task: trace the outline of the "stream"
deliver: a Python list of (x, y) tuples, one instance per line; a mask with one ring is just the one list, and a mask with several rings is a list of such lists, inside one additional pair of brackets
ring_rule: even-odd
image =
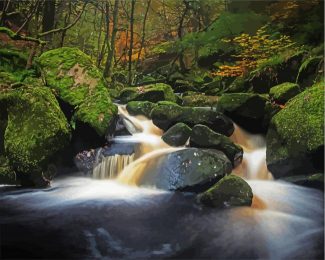
[(116, 143), (137, 143), (135, 153), (128, 155), (118, 155), (106, 157), (94, 169), (92, 178), (76, 174), (55, 179), (50, 188), (37, 190), (31, 189), (21, 189), (5, 186), (0, 187), (0, 206), (1, 252), (2, 257), (29, 258), (121, 258), (256, 258), (277, 259), (300, 258), (308, 259), (323, 258), (324, 224), (323, 195), (321, 191), (274, 180), (271, 174), (267, 170), (265, 160), (265, 141), (263, 136), (250, 134), (236, 126), (231, 139), (242, 146), (244, 150), (243, 162), (233, 171), (247, 180), (253, 191), (254, 197), (252, 207), (241, 207), (221, 210), (204, 207), (196, 202), (195, 196), (191, 193), (172, 192), (160, 190), (151, 185), (137, 186), (145, 181), (157, 169), (164, 155), (183, 148), (171, 148), (161, 140), (162, 131), (153, 125), (151, 120), (141, 117), (132, 117), (126, 112), (125, 107), (119, 106), (119, 113), (132, 136), (117, 136), (112, 141)]

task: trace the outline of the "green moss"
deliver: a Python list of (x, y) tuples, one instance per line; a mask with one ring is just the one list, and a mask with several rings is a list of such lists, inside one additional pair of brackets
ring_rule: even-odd
[[(272, 174), (287, 176), (288, 174), (295, 175), (305, 171), (308, 173), (313, 169), (308, 166), (312, 160), (307, 156), (313, 156), (322, 151), (324, 144), (324, 83), (322, 82), (314, 85), (290, 100), (283, 109), (274, 116), (271, 121), (267, 136), (267, 163), (273, 170)], [(282, 163), (286, 163), (286, 167), (282, 168)], [(302, 166), (298, 164), (306, 160)]]
[(177, 102), (177, 99), (172, 89), (169, 85), (162, 83), (156, 83), (158, 84), (153, 84), (140, 87), (133, 87), (125, 88), (125, 89), (121, 91), (120, 98), (122, 102), (139, 101), (148, 101), (152, 102), (165, 101)]
[(147, 101), (132, 101), (128, 103), (126, 107), (127, 111), (132, 115), (143, 115), (148, 118), (150, 118), (150, 115), (151, 111), (157, 104)]
[(47, 163), (51, 156), (64, 147), (68, 143), (70, 135), (70, 130), (67, 121), (58, 104), (54, 96), (49, 89), (37, 87), (23, 87), (11, 91), (6, 97), (8, 117), (8, 124), (6, 129), (4, 138), (5, 152), (9, 159), (12, 166), (16, 171), (24, 173), (39, 172), (43, 166)]
[(0, 155), (0, 184), (15, 184), (16, 182), (16, 175), (14, 171), (10, 166), (9, 161), (6, 157)]
[(270, 95), (274, 100), (283, 104), (287, 102), (287, 101), (295, 96), (301, 92), (298, 84), (287, 82), (278, 85), (271, 88), (269, 93)]
[(198, 195), (198, 199), (202, 204), (213, 207), (223, 208), (237, 206), (251, 206), (253, 195), (251, 187), (241, 178), (235, 175), (224, 176), (220, 181), (218, 181), (215, 185), (205, 192)]
[(41, 55), (37, 61), (41, 68), (46, 81), (47, 85), (53, 89), (57, 95), (65, 102), (75, 107), (76, 111), (75, 115), (76, 119), (88, 124), (95, 129), (97, 133), (101, 136), (105, 134), (108, 128), (109, 124), (117, 113), (117, 107), (111, 103), (108, 91), (101, 73), (96, 67), (88, 56), (76, 48), (71, 48), (65, 47), (46, 52)]
[(322, 54), (321, 56), (311, 57), (307, 58), (300, 66), (296, 80), (297, 83), (301, 84), (302, 87), (307, 87), (315, 83), (324, 77), (324, 58)]
[(200, 95), (195, 95), (187, 96), (183, 97), (183, 101), (182, 105), (186, 106), (197, 107), (209, 107), (216, 106), (219, 98), (216, 96), (210, 96), (199, 94)]

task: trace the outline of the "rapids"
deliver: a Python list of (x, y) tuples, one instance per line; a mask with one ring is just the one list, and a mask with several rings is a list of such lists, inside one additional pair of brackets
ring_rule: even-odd
[[(265, 165), (265, 142), (264, 137), (247, 133), (237, 126), (235, 132), (231, 138), (243, 147), (244, 151), (243, 163), (235, 169), (236, 174), (243, 176), (252, 188), (254, 195), (252, 207), (242, 207), (220, 210), (203, 207), (197, 203), (194, 194), (164, 191), (151, 187), (138, 187), (125, 184), (136, 184), (148, 169), (157, 167), (160, 156), (182, 148), (171, 148), (160, 139), (162, 132), (148, 119), (130, 116), (122, 105), (118, 109), (131, 136), (116, 137), (112, 140), (117, 143), (136, 143), (137, 148), (134, 154), (123, 156), (110, 156), (105, 158), (95, 167), (92, 178), (77, 175), (55, 179), (51, 188), (39, 190), (21, 189), (5, 186), (0, 187), (0, 198), (1, 256), (5, 258), (9, 257), (22, 258), (32, 257), (55, 258), (220, 258), (254, 258), (277, 259), (300, 258), (323, 258), (324, 223), (323, 204), (323, 192), (273, 180)], [(116, 177), (118, 174), (117, 180), (97, 180), (103, 178)]]

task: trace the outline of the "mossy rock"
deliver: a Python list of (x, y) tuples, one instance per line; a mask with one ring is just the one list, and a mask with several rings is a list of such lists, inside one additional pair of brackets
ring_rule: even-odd
[(252, 72), (249, 78), (249, 87), (256, 93), (269, 93), (270, 88), (276, 85), (286, 82), (295, 82), (297, 77), (300, 65), (306, 52), (300, 51), (293, 53), (285, 53), (272, 57), (258, 68)]
[(163, 134), (162, 138), (164, 141), (165, 142), (171, 146), (181, 146), (185, 145), (191, 134), (191, 128), (186, 125), (187, 124), (181, 123), (177, 123), (169, 129)]
[(175, 93), (183, 93), (187, 91), (197, 91), (199, 90), (195, 87), (194, 87), (192, 83), (186, 80), (176, 80), (174, 84), (173, 83), (173, 88)]
[(308, 174), (323, 171), (324, 149), (324, 83), (321, 82), (307, 89), (289, 101), (284, 108), (273, 117), (270, 124), (267, 135), (267, 155), (266, 159), (268, 168), (275, 178), (295, 175)]
[(311, 57), (307, 58), (301, 65), (297, 76), (296, 81), (302, 88), (305, 88), (313, 84), (318, 80), (321, 80), (324, 76), (324, 58), (322, 54), (321, 56)]
[(238, 124), (242, 127), (249, 131), (254, 132), (263, 132), (264, 130), (263, 124), (264, 110), (266, 99), (262, 96), (257, 94), (249, 93), (231, 93), (227, 94), (223, 94), (219, 99), (218, 104), (218, 110), (228, 116)]
[(170, 85), (169, 85), (162, 83), (156, 83), (158, 84), (154, 84), (138, 87), (129, 87), (122, 90), (119, 98), (122, 102), (126, 103), (132, 101), (148, 101), (152, 102), (165, 101), (177, 102), (177, 99)]
[(217, 105), (218, 101), (219, 98), (216, 96), (209, 96), (205, 95), (200, 94), (196, 95), (192, 95), (183, 97), (183, 101), (182, 105), (184, 106), (197, 107), (212, 107)]
[(63, 114), (55, 97), (52, 93), (50, 89), (37, 87), (22, 87), (12, 91), (7, 95), (5, 99), (7, 107), (6, 108), (8, 115), (8, 121), (4, 137), (5, 153), (9, 160), (12, 168), (17, 172), (27, 175), (35, 172), (40, 174), (49, 161), (57, 152), (61, 150), (69, 143), (70, 135), (70, 130), (68, 122)]
[(221, 113), (207, 109), (203, 108), (183, 107), (176, 105), (170, 104), (168, 105), (160, 105), (154, 108), (151, 113), (151, 117), (154, 124), (165, 131), (166, 131), (175, 124), (180, 122), (184, 123), (190, 127), (194, 127), (194, 125), (198, 124), (202, 124), (207, 126), (219, 133), (229, 136), (233, 133), (234, 129), (233, 122)]
[(265, 104), (264, 113), (263, 123), (263, 127), (264, 129), (268, 129), (270, 122), (274, 115), (276, 115), (280, 110), (281, 112), (281, 106), (278, 104), (277, 104), (274, 102), (267, 101)]
[(16, 184), (17, 182), (15, 173), (11, 166), (10, 167), (9, 160), (4, 156), (0, 155), (0, 184)]
[(192, 130), (190, 138), (190, 145), (191, 147), (216, 149), (222, 151), (228, 158), (232, 163), (234, 167), (240, 164), (242, 160), (243, 156), (243, 150), (240, 146), (235, 144), (227, 137), (221, 134), (215, 132), (208, 127), (203, 125), (195, 125)]
[(126, 107), (126, 108), (130, 115), (143, 115), (148, 118), (150, 118), (150, 114), (152, 110), (157, 104), (147, 101), (131, 101), (130, 103), (129, 101)]
[[(186, 148), (164, 155), (156, 160), (153, 161), (152, 171), (146, 171), (147, 175), (142, 176), (139, 185), (153, 185), (159, 189), (170, 190), (175, 190), (193, 192), (203, 192), (214, 184), (223, 177), (231, 172), (232, 168), (231, 163), (225, 155), (220, 151), (209, 149)], [(159, 163), (159, 167), (157, 167), (157, 163)]]
[(270, 97), (278, 103), (283, 104), (284, 104), (289, 100), (301, 92), (298, 84), (287, 82), (277, 85), (271, 88), (269, 93)]
[(251, 188), (246, 181), (239, 177), (235, 175), (229, 175), (224, 177), (208, 190), (203, 193), (198, 195), (199, 202), (209, 207), (224, 208), (240, 206), (251, 206), (253, 197), (253, 193)]
[(107, 87), (101, 73), (93, 63), (91, 58), (78, 49), (74, 48), (63, 47), (45, 52), (38, 58), (37, 62), (40, 66), (47, 85), (54, 90), (55, 94), (64, 102), (75, 108), (75, 119), (89, 125), (96, 131), (99, 136), (104, 136), (108, 130), (109, 126), (113, 122), (114, 118), (117, 114), (117, 107), (111, 102)]
[(251, 88), (248, 81), (245, 77), (237, 77), (234, 81), (230, 83), (228, 87), (225, 89), (224, 93), (238, 93), (245, 92), (243, 93), (252, 92)]

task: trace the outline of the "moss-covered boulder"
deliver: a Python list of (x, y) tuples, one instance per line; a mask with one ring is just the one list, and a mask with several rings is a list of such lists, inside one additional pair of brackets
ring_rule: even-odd
[(248, 81), (249, 82), (248, 86), (256, 93), (269, 93), (270, 88), (276, 85), (286, 82), (295, 82), (297, 77), (300, 65), (306, 52), (300, 51), (292, 53), (290, 52), (286, 52), (272, 57), (264, 63), (262, 64), (254, 71), (251, 74)]
[(183, 100), (182, 104), (183, 106), (198, 107), (212, 107), (217, 105), (218, 101), (219, 98), (216, 96), (210, 96), (199, 94), (195, 95), (192, 95), (186, 96), (182, 98)]
[(177, 99), (175, 95), (171, 86), (163, 83), (158, 83), (156, 84), (152, 84), (144, 86), (136, 87), (130, 87), (126, 88), (121, 91), (119, 99), (123, 102), (126, 103), (132, 101), (148, 101), (152, 102), (165, 101), (177, 102)]
[(315, 172), (323, 172), (324, 148), (324, 82), (314, 85), (287, 102), (286, 107), (279, 112), (272, 118), (267, 135), (267, 148), (266, 159), (268, 168), (275, 178), (305, 174), (311, 174)]
[(164, 141), (165, 142), (171, 146), (181, 146), (185, 145), (190, 136), (191, 132), (191, 128), (186, 125), (187, 124), (181, 123), (177, 123), (169, 129), (163, 134), (162, 138)]
[(177, 105), (171, 104), (164, 105), (160, 105), (154, 108), (151, 113), (151, 117), (154, 124), (165, 131), (166, 131), (172, 126), (180, 122), (184, 123), (190, 127), (192, 127), (197, 124), (202, 124), (207, 126), (219, 133), (229, 136), (233, 133), (234, 127), (232, 121), (225, 116), (221, 113), (208, 109), (202, 108), (182, 107)]
[(292, 98), (301, 92), (298, 84), (287, 82), (280, 84), (275, 86), (271, 88), (269, 94), (272, 99), (278, 103), (283, 104), (285, 104), (288, 100)]
[(237, 206), (251, 206), (253, 197), (253, 193), (251, 188), (246, 181), (239, 177), (235, 175), (230, 175), (224, 177), (213, 186), (209, 189), (203, 193), (198, 195), (199, 202), (205, 205), (210, 207), (225, 208)]
[(248, 131), (255, 132), (264, 132), (263, 125), (264, 109), (266, 101), (266, 98), (262, 97), (261, 95), (249, 93), (231, 93), (222, 95), (219, 99), (218, 106), (218, 110), (222, 112)]
[(324, 58), (322, 54), (321, 56), (311, 57), (307, 58), (300, 66), (296, 81), (302, 88), (305, 88), (315, 83), (315, 81), (320, 80), (324, 77)]
[(95, 130), (100, 137), (105, 135), (117, 112), (117, 107), (111, 102), (107, 87), (101, 73), (93, 63), (91, 58), (78, 49), (74, 48), (63, 47), (45, 52), (39, 58), (37, 62), (42, 69), (43, 76), (48, 86), (53, 89), (57, 97), (65, 103), (71, 106), (75, 110), (74, 119), (90, 126)]
[(227, 137), (221, 134), (215, 132), (208, 127), (203, 125), (195, 125), (192, 130), (190, 138), (190, 147), (207, 148), (211, 148), (219, 150), (223, 152), (228, 158), (232, 163), (234, 167), (240, 164), (242, 160), (243, 156), (243, 150), (240, 146), (235, 144)]
[(0, 155), (0, 184), (13, 184), (17, 183), (16, 176), (15, 172), (14, 171), (10, 165), (9, 162), (8, 158), (2, 155)]
[[(147, 171), (140, 181), (140, 185), (155, 185), (157, 188), (167, 190), (176, 190), (194, 192), (203, 192), (214, 184), (223, 177), (231, 172), (232, 167), (231, 163), (225, 155), (220, 151), (209, 149), (186, 148), (188, 149), (183, 149), (164, 155), (161, 159), (154, 160), (154, 166), (152, 167), (152, 171)], [(157, 163), (159, 163), (159, 167), (157, 167)]]
[(52, 93), (50, 89), (37, 87), (22, 87), (18, 89), (12, 90), (5, 97), (0, 98), (1, 103), (5, 102), (8, 116), (7, 126), (5, 131), (4, 140), (5, 153), (10, 162), (10, 166), (18, 173), (22, 174), (22, 176), (36, 173), (40, 174), (51, 158), (54, 155), (68, 144), (70, 137), (70, 130), (68, 122), (63, 114), (55, 97)]
[(150, 116), (151, 110), (158, 104), (148, 101), (131, 101), (130, 103), (129, 101), (126, 107), (126, 108), (130, 115), (143, 115), (148, 118), (150, 118)]
[(195, 87), (194, 87), (192, 83), (186, 80), (176, 80), (174, 84), (173, 83), (173, 88), (175, 93), (183, 93), (187, 91), (197, 91), (199, 90)]

